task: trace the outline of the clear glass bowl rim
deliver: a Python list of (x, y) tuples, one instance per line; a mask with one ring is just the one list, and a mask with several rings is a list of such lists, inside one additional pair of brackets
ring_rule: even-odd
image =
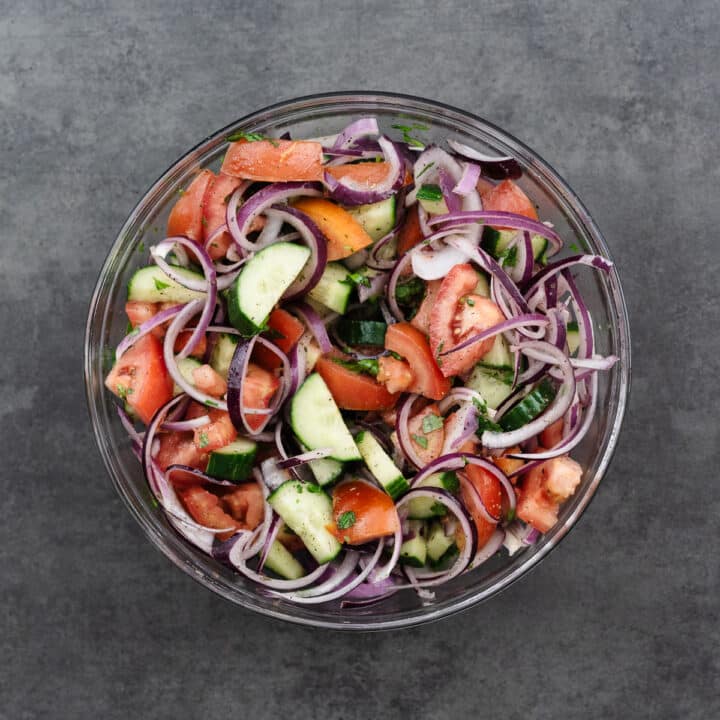
[(376, 91), (343, 91), (302, 96), (270, 105), (237, 120), (207, 137), (173, 163), (146, 191), (128, 216), (105, 259), (89, 305), (84, 345), (84, 372), (87, 403), (96, 443), (118, 494), (152, 543), (177, 566), (201, 584), (236, 604), (269, 617), (308, 626), (344, 630), (383, 630), (409, 627), (437, 620), (470, 608), (502, 591), (538, 564), (573, 528), (593, 497), (613, 457), (626, 408), (631, 376), (630, 331), (626, 305), (617, 269), (613, 266), (607, 283), (613, 311), (614, 329), (618, 344), (619, 375), (614, 403), (614, 416), (605, 440), (606, 444), (596, 472), (572, 514), (545, 536), (538, 551), (520, 562), (498, 582), (482, 590), (438, 606), (428, 605), (417, 611), (384, 618), (381, 613), (354, 618), (349, 614), (345, 617), (306, 617), (265, 605), (248, 601), (195, 565), (185, 547), (185, 541), (176, 536), (170, 527), (159, 533), (147, 516), (147, 509), (135, 502), (126, 489), (105, 435), (97, 393), (93, 391), (93, 379), (96, 369), (92, 341), (95, 324), (100, 320), (103, 327), (109, 310), (101, 304), (103, 288), (107, 285), (113, 259), (122, 248), (126, 234), (143, 212), (152, 205), (156, 193), (177, 174), (185, 172), (211, 146), (232, 132), (255, 128), (259, 123), (316, 109), (361, 112), (365, 106), (382, 104), (385, 109), (418, 114), (438, 114), (446, 121), (462, 124), (465, 131), (482, 133), (504, 146), (525, 165), (532, 168), (552, 192), (554, 200), (561, 199), (587, 242), (606, 258), (612, 259), (601, 232), (576, 194), (554, 169), (535, 152), (507, 132), (477, 115), (440, 102), (405, 94)]

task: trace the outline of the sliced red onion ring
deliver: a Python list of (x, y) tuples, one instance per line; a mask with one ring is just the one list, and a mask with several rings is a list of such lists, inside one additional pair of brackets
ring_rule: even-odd
[[(419, 277), (427, 281), (444, 278), (455, 265), (463, 263), (467, 260), (468, 256), (464, 251), (450, 244), (435, 249), (422, 245), (407, 254), (411, 255), (413, 272)], [(448, 239), (457, 235), (452, 234)]]
[(578, 325), (579, 342), (577, 356), (580, 358), (587, 358), (591, 357), (594, 351), (594, 337), (592, 319), (585, 303), (581, 296), (572, 276), (569, 269), (565, 269), (558, 278), (563, 290), (567, 289), (574, 309), (576, 321)]
[(184, 305), (176, 305), (176, 306), (164, 309), (159, 312), (150, 319), (143, 323), (126, 335), (118, 345), (115, 352), (116, 361), (131, 347), (142, 337), (157, 327), (168, 321), (174, 317), (183, 309)]
[(393, 267), (396, 261), (388, 257), (382, 257), (382, 253), (387, 250), (389, 244), (397, 238), (399, 226), (397, 226), (388, 233), (374, 243), (368, 255), (367, 262), (368, 267), (374, 270), (387, 270)]
[(254, 219), (270, 207), (294, 197), (305, 196), (318, 196), (322, 194), (321, 188), (317, 183), (307, 182), (289, 182), (285, 183), (273, 183), (263, 188), (253, 195), (238, 209), (238, 204), (242, 194), (239, 187), (232, 195), (227, 205), (226, 220), (229, 230), (234, 241), (240, 250), (246, 252), (253, 252), (257, 249), (247, 236), (248, 231)]
[(460, 406), (453, 414), (446, 419), (445, 428), (445, 435), (443, 447), (441, 454), (447, 454), (458, 451), (461, 446), (471, 438), (473, 438), (478, 428), (478, 422), (477, 409), (472, 402), (464, 402)]
[(522, 169), (518, 162), (510, 156), (493, 156), (482, 153), (467, 145), (454, 140), (450, 139), (447, 144), (457, 153), (462, 156), (479, 162), (485, 174), (489, 177), (498, 180), (507, 178), (516, 179), (520, 178), (522, 174)]
[[(214, 265), (205, 250), (184, 236), (174, 236), (165, 239), (156, 245), (150, 248), (150, 255), (161, 270), (173, 280), (184, 287), (197, 292), (208, 292), (208, 269), (212, 268), (214, 273)], [(165, 258), (168, 253), (175, 250), (179, 246), (187, 248), (196, 256), (202, 267), (205, 277), (204, 279), (196, 279), (177, 272), (177, 267), (168, 263)]]
[(311, 252), (310, 258), (301, 272), (300, 277), (287, 289), (282, 300), (289, 301), (304, 295), (317, 285), (325, 269), (327, 262), (327, 241), (315, 223), (306, 214), (288, 206), (282, 209), (273, 207), (266, 211), (266, 216), (289, 224), (295, 228), (309, 248)]
[(563, 416), (570, 406), (575, 394), (575, 383), (574, 372), (567, 356), (563, 351), (544, 341), (531, 341), (520, 344), (519, 348), (522, 353), (529, 357), (534, 357), (538, 350), (550, 357), (554, 358), (554, 363), (560, 367), (563, 373), (563, 381), (555, 397), (543, 413), (533, 420), (516, 430), (505, 432), (496, 432), (488, 430), (482, 433), (481, 441), (484, 447), (492, 449), (510, 447), (518, 445), (541, 432)]
[(434, 216), (427, 221), (429, 225), (440, 225), (445, 228), (449, 228), (467, 224), (473, 222), (527, 231), (533, 234), (540, 235), (548, 240), (553, 247), (553, 252), (548, 254), (554, 254), (562, 248), (562, 241), (555, 231), (543, 223), (511, 212), (478, 210), (470, 211), (465, 210), (460, 212)]
[(122, 406), (118, 405), (116, 407), (118, 415), (124, 428), (128, 434), (132, 442), (142, 446), (143, 442), (144, 433), (139, 433), (135, 428), (134, 424), (125, 410)]
[(397, 565), (400, 555), (401, 547), (403, 543), (403, 538), (402, 523), (399, 523), (395, 533), (393, 541), (393, 547), (391, 556), (386, 564), (380, 567), (375, 566), (368, 581), (373, 585), (381, 584), (386, 582)]
[(476, 402), (482, 405), (485, 402), (483, 397), (476, 391), (466, 387), (459, 386), (452, 389), (439, 403), (438, 407), (443, 415), (455, 404)]
[(419, 395), (415, 394), (409, 394), (402, 402), (398, 410), (397, 415), (395, 428), (398, 442), (400, 449), (408, 461), (417, 468), (423, 467), (424, 463), (414, 450), (410, 436), (408, 424), (412, 408)]
[(333, 150), (349, 149), (354, 145), (359, 138), (379, 135), (379, 128), (376, 118), (372, 117), (363, 117), (349, 124), (337, 137), (332, 147)]
[(165, 431), (178, 432), (191, 431), (197, 428), (203, 427), (211, 422), (209, 415), (208, 414), (188, 420), (164, 422), (161, 429)]
[(332, 448), (324, 448), (310, 451), (281, 460), (277, 464), (279, 468), (288, 470), (294, 468), (312, 461), (324, 458), (330, 455), (332, 452)]
[(404, 163), (394, 143), (382, 135), (377, 139), (386, 161), (389, 165), (388, 174), (381, 182), (374, 184), (371, 189), (366, 183), (356, 181), (349, 177), (337, 179), (327, 171), (323, 177), (331, 197), (342, 204), (351, 206), (367, 204), (382, 201), (401, 188), (404, 178)]
[(463, 170), (460, 179), (453, 188), (453, 192), (457, 195), (464, 197), (470, 193), (476, 191), (476, 187), (480, 176), (481, 170), (480, 166), (474, 163), (463, 163)]
[(383, 295), (384, 291), (389, 279), (389, 272), (373, 271), (372, 274), (365, 274), (369, 281), (369, 285), (360, 285), (358, 288), (358, 296), (360, 303), (366, 303), (369, 299)]
[(496, 524), (500, 522), (501, 518), (497, 517), (490, 513), (480, 493), (473, 483), (462, 474), (458, 476), (463, 488), (475, 498), (477, 508), (483, 516), (485, 521), (491, 524)]
[[(456, 183), (455, 179), (451, 176), (449, 172), (441, 167), (438, 174), (439, 185), (442, 192), (444, 201), (449, 213), (457, 212), (461, 210), (461, 200), (459, 196), (455, 194), (453, 189)], [(475, 189), (472, 187), (471, 191)]]
[(297, 304), (287, 309), (291, 312), (300, 316), (315, 337), (322, 353), (329, 353), (333, 348), (324, 323), (315, 310), (306, 303), (302, 302)]
[(609, 272), (613, 265), (613, 263), (598, 255), (574, 255), (549, 264), (541, 269), (533, 276), (532, 281), (528, 287), (525, 294), (526, 298), (530, 297), (538, 288), (542, 284), (546, 282), (549, 278), (575, 265), (587, 265), (604, 271)]
[[(260, 472), (263, 483), (271, 492), (275, 490), (285, 482), (291, 479), (291, 477), (287, 470), (279, 468), (277, 458), (269, 458), (261, 462), (261, 468)], [(285, 455), (285, 451), (283, 448), (280, 454)], [(282, 448), (281, 443), (278, 448)]]
[(200, 470), (184, 464), (174, 464), (167, 467), (165, 474), (165, 478), (174, 486), (173, 478), (183, 478), (199, 485), (206, 484), (229, 487), (237, 487), (237, 483), (235, 483), (225, 480), (218, 479), (208, 475)]
[(263, 569), (271, 548), (277, 537), (279, 530), (283, 523), (283, 522), (279, 515), (273, 512), (272, 515), (272, 521), (262, 549), (259, 556), (257, 571), (261, 573)]
[(304, 597), (311, 597), (323, 595), (332, 591), (344, 583), (347, 578), (352, 574), (357, 566), (360, 557), (359, 553), (353, 550), (348, 550), (343, 559), (338, 565), (331, 564), (328, 570), (331, 571), (329, 577), (319, 584), (305, 590), (300, 591), (299, 594)]
[(505, 537), (505, 531), (502, 529), (497, 529), (483, 547), (479, 548), (475, 556), (469, 565), (469, 569), (474, 569), (488, 560), (496, 554), (502, 548)]
[(448, 350), (441, 352), (439, 356), (445, 356), (468, 347), (473, 344), (492, 337), (507, 331), (529, 326), (543, 326), (547, 325), (549, 321), (547, 317), (543, 315), (535, 313), (522, 315), (510, 320), (506, 320), (483, 331), (469, 338), (458, 345)]
[(420, 571), (413, 571), (421, 586), (427, 587), (447, 582), (461, 573), (467, 568), (476, 550), (477, 544), (477, 534), (475, 526), (464, 507), (448, 492), (439, 488), (421, 487), (412, 489), (395, 504), (401, 514), (401, 507), (415, 498), (429, 498), (443, 505), (456, 516), (465, 536), (465, 544), (457, 559), (447, 571), (438, 575), (434, 573), (426, 579)]
[(386, 293), (387, 300), (389, 308), (397, 321), (402, 322), (406, 319), (397, 302), (396, 295), (397, 284), (400, 278), (406, 270), (411, 260), (411, 256), (407, 253), (396, 263), (389, 277)]

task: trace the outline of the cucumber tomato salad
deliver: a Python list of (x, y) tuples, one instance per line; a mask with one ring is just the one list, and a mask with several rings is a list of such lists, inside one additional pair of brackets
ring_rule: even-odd
[(618, 359), (595, 354), (592, 319), (575, 284), (573, 272), (610, 269), (603, 257), (579, 254), (558, 256), (564, 243), (522, 189), (521, 166), (511, 157), (490, 157), (454, 140), (425, 147), (402, 125), (402, 141), (381, 134), (374, 117), (355, 121), (335, 136), (308, 140), (233, 134), (219, 173), (202, 169), (179, 195), (168, 218), (167, 238), (150, 249), (149, 264), (136, 271), (129, 284), (125, 310), (132, 328), (117, 348), (115, 363), (106, 380), (154, 497), (174, 528), (191, 543), (261, 586), (264, 592), (304, 605), (340, 601), (345, 606), (373, 603), (407, 587), (429, 600), (435, 587), (479, 566), (504, 548), (512, 555), (555, 526), (561, 506), (578, 488), (584, 469), (569, 455), (587, 433), (596, 410), (599, 374)]

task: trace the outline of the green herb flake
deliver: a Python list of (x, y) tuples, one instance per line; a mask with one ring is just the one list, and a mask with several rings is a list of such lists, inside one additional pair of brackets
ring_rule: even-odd
[(443, 200), (443, 194), (439, 185), (433, 184), (423, 184), (418, 190), (416, 196), (418, 200), (423, 200), (433, 202), (439, 202)]
[(428, 445), (428, 441), (426, 437), (420, 436), (422, 435), (413, 434), (411, 437), (414, 442), (418, 445), (424, 449), (427, 449)]
[(437, 431), (443, 427), (443, 420), (441, 416), (433, 414), (429, 414), (424, 416), (422, 422), (422, 427), (423, 433), (427, 434), (431, 432)]
[(341, 281), (346, 284), (356, 285), (357, 286), (361, 285), (366, 287), (370, 287), (370, 280), (365, 273), (361, 271), (357, 271), (348, 274), (347, 278)]
[(354, 525), (356, 521), (356, 514), (352, 511), (345, 511), (338, 517), (337, 522), (337, 527), (342, 530), (348, 529)]
[(178, 188), (176, 191), (176, 192), (179, 196), (183, 196), (185, 193), (185, 189), (183, 188)]
[(142, 241), (138, 244), (137, 248), (137, 252), (142, 253), (146, 252), (145, 251), (145, 243), (146, 242)]
[(238, 131), (226, 137), (227, 142), (237, 142), (243, 140), (250, 142), (261, 141), (265, 139), (263, 135), (256, 133), (250, 133), (243, 131)]
[(433, 515), (437, 516), (441, 516), (447, 514), (447, 509), (445, 505), (435, 500), (431, 506), (431, 511)]
[(466, 304), (471, 307), (474, 307), (475, 305), (475, 301), (473, 298), (469, 297), (468, 296), (465, 300)]
[(201, 432), (199, 436), (199, 447), (202, 448), (206, 448), (209, 443), (209, 438), (206, 432)]
[(309, 483), (305, 486), (308, 492), (317, 494), (322, 492), (322, 490), (319, 485), (313, 484), (314, 483)]
[(397, 284), (395, 292), (396, 301), (401, 305), (405, 306), (419, 304), (424, 297), (426, 288), (424, 282), (419, 278), (415, 277), (408, 281)]
[(371, 358), (356, 360), (345, 360), (341, 358), (331, 358), (336, 364), (340, 365), (353, 372), (367, 374), (376, 377), (379, 371), (379, 367), (378, 360)]
[(506, 522), (512, 522), (515, 518), (516, 516), (516, 512), (515, 508), (510, 508), (506, 514), (505, 518)]
[(426, 146), (420, 141), (413, 137), (410, 133), (415, 130), (425, 131), (429, 130), (429, 126), (418, 123), (414, 123), (410, 125), (394, 124), (390, 127), (399, 130), (403, 133), (403, 141), (407, 143), (411, 147), (422, 149)]
[(572, 250), (576, 252), (579, 252), (580, 249), (577, 244), (573, 242), (574, 243), (570, 243), (568, 247)]
[(435, 163), (431, 162), (426, 165), (423, 168), (418, 174), (415, 179), (419, 179), (423, 174), (433, 167)]
[(171, 286), (170, 285), (170, 284), (162, 281), (156, 278), (154, 280), (154, 285), (156, 289), (156, 290), (161, 291)]
[(392, 351), (388, 351), (388, 355), (394, 359), (399, 361), (403, 361), (403, 357), (396, 352)]
[(134, 392), (132, 388), (127, 387), (120, 384), (119, 383), (116, 387), (117, 394), (121, 399), (126, 400), (128, 396)]
[(219, 404), (215, 401), (209, 399), (204, 401), (204, 404), (209, 407), (214, 408), (218, 408)]

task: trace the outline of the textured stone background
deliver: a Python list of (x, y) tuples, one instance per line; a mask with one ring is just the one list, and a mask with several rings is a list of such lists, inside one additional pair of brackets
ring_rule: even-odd
[[(0, 331), (6, 343), (0, 381), (4, 463), (0, 533), (0, 717), (10, 720), (37, 718), (276, 718), (461, 717), (554, 718), (708, 718), (720, 716), (718, 597), (718, 352), (720, 252), (717, 237), (720, 11), (715, 0), (612, 2), (311, 2), (23, 2), (0, 0)], [(397, 634), (362, 636), (304, 630), (245, 613), (197, 585), (152, 549), (113, 492), (91, 437), (82, 389), (81, 350), (86, 304), (113, 235), (149, 183), (195, 141), (243, 114), (278, 100), (312, 92), (356, 88), (392, 90), (432, 97), (479, 113), (518, 136), (554, 164), (583, 198), (606, 235), (625, 282), (634, 339), (634, 389), (616, 460), (588, 514), (557, 552), (499, 598), (438, 624)]]

